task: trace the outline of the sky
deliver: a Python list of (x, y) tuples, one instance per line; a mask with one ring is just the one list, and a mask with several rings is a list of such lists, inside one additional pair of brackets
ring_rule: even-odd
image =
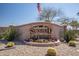
[[(37, 4), (35, 3), (0, 3), (0, 26), (2, 27), (3, 26), (16, 25), (20, 25), (30, 23), (39, 21), (37, 19), (38, 15)], [(43, 9), (44, 8), (48, 8), (48, 7), (52, 8), (61, 9), (67, 17), (73, 18), (73, 17), (77, 19), (79, 22), (79, 16), (76, 15), (77, 12), (79, 12), (79, 4), (75, 3), (69, 3), (71, 4), (65, 3), (41, 3), (41, 8)]]

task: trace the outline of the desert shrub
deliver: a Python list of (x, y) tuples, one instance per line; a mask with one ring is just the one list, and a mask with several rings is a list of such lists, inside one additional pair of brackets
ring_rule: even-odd
[(3, 35), (3, 38), (9, 41), (11, 41), (17, 38), (18, 36), (18, 34), (15, 28), (16, 27), (10, 26), (8, 29), (8, 31), (7, 29)]
[(74, 40), (72, 39), (76, 40), (74, 39), (75, 37), (75, 32), (72, 30), (68, 30), (64, 32), (64, 38), (67, 43), (71, 40)]
[(0, 39), (2, 39), (2, 36), (0, 34)]
[(13, 42), (9, 42), (5, 45), (7, 45), (7, 47), (12, 47), (16, 44)]
[(35, 39), (31, 40), (31, 41), (36, 42), (38, 40), (33, 40)]
[(79, 30), (72, 30), (78, 35), (79, 35)]
[(76, 42), (71, 40), (70, 42), (69, 40), (69, 46), (77, 47), (76, 46)]
[(54, 48), (48, 48), (47, 53), (48, 56), (56, 56), (56, 49)]
[(48, 40), (42, 39), (38, 39), (36, 40), (35, 41), (35, 42), (42, 43), (48, 43)]
[(34, 42), (43, 43), (43, 40), (39, 39)]
[(48, 43), (49, 41), (44, 39), (43, 41), (44, 43)]

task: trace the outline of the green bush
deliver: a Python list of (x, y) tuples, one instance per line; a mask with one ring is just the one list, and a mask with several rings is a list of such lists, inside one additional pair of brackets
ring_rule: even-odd
[(36, 40), (35, 41), (35, 42), (42, 43), (48, 43), (48, 40), (42, 39), (38, 39)]
[(43, 41), (44, 43), (48, 43), (49, 41), (44, 39)]
[(75, 32), (72, 30), (66, 30), (68, 31), (64, 31), (64, 38), (67, 43), (71, 40), (76, 40), (74, 39), (75, 37)]
[(2, 35), (0, 35), (0, 39), (2, 39)]
[(48, 56), (56, 56), (56, 49), (54, 48), (48, 48), (47, 53)]
[(13, 42), (8, 42), (7, 45), (7, 47), (12, 47), (16, 44)]
[(69, 41), (69, 46), (77, 47), (76, 46), (76, 42), (74, 41)]
[(34, 42), (43, 43), (43, 40), (39, 39), (38, 39)]
[(3, 38), (9, 41), (11, 41), (17, 38), (18, 36), (17, 32), (15, 28), (15, 27), (12, 26), (8, 28), (8, 31), (7, 29), (3, 35)]

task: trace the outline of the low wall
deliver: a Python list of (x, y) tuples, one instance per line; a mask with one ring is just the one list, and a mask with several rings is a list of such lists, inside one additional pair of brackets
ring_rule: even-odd
[(57, 46), (61, 43), (59, 42), (55, 42), (43, 43), (31, 42), (26, 42), (26, 45), (36, 46), (40, 47), (39, 46), (47, 47), (48, 46)]

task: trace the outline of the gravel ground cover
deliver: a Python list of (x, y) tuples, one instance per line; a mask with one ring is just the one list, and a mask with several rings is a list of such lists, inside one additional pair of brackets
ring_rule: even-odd
[[(47, 52), (48, 47), (39, 47), (35, 46), (23, 45), (16, 45), (15, 47), (17, 48), (13, 49), (5, 50), (0, 51), (0, 56), (45, 56)], [(79, 46), (78, 42), (76, 47), (70, 47), (65, 43), (61, 43), (60, 45), (56, 46), (51, 46), (55, 48), (56, 48), (57, 52), (57, 56), (79, 56)]]

